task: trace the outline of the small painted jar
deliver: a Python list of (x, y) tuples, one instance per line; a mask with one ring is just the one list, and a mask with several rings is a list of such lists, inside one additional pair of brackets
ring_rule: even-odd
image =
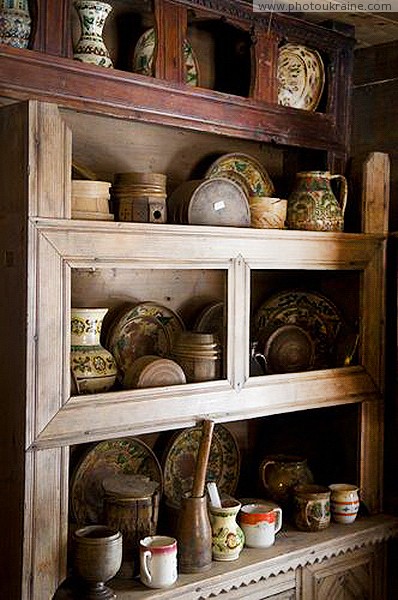
[(222, 500), (222, 507), (209, 506), (209, 513), (212, 532), (212, 554), (213, 560), (220, 561), (228, 561), (237, 560), (244, 545), (244, 535), (242, 530), (236, 520), (237, 515), (242, 505), (236, 500), (232, 498)]
[(334, 522), (348, 524), (354, 522), (357, 516), (360, 504), (359, 495), (359, 489), (356, 485), (350, 484), (341, 483), (328, 485), (331, 492), (331, 511)]

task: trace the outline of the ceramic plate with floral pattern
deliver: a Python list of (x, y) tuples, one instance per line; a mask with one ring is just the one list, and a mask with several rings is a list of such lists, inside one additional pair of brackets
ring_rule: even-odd
[(103, 519), (103, 508), (104, 492), (102, 484), (105, 478), (116, 475), (142, 475), (159, 484), (159, 492), (162, 493), (163, 483), (162, 471), (159, 463), (155, 455), (149, 447), (139, 439), (132, 437), (100, 442), (93, 447), (83, 456), (73, 474), (70, 487), (71, 508), (74, 519), (80, 525), (101, 523)]
[(147, 301), (133, 305), (127, 305), (117, 316), (107, 337), (107, 348), (114, 357), (117, 364), (121, 381), (136, 359), (145, 355), (170, 356), (174, 339), (184, 328), (184, 324), (179, 316), (169, 308), (151, 301)]
[(267, 172), (260, 162), (248, 155), (241, 153), (229, 153), (222, 156), (212, 163), (205, 175), (206, 178), (222, 177), (231, 178), (231, 172), (235, 172), (243, 179), (245, 184), (244, 191), (249, 190), (249, 196), (273, 196), (275, 191), (274, 186)]
[[(173, 437), (163, 457), (164, 492), (167, 500), (174, 505), (179, 505), (184, 495), (191, 494), (199, 445), (202, 433), (202, 429), (200, 425), (184, 430)], [(228, 429), (220, 424), (216, 424), (214, 429), (206, 478), (206, 482), (216, 481), (219, 492), (231, 495), (235, 493), (240, 471), (240, 458), (238, 446), (234, 437)]]
[(311, 111), (316, 110), (322, 95), (325, 81), (325, 73), (322, 59), (318, 52), (301, 45), (288, 43), (279, 49), (277, 68), (278, 90), (278, 103), (281, 105)]
[(336, 342), (343, 326), (342, 319), (336, 306), (326, 297), (316, 292), (293, 289), (281, 292), (270, 297), (260, 307), (255, 315), (252, 334), (255, 339), (261, 336), (262, 332), (269, 330), (276, 331), (278, 327), (283, 327), (287, 325), (295, 325), (308, 334), (312, 341), (314, 348), (313, 369), (327, 368), (333, 365), (333, 354)]
[[(137, 43), (134, 51), (133, 60), (133, 72), (149, 76), (153, 76), (153, 62), (156, 45), (156, 34), (154, 28), (150, 28), (142, 34)], [(191, 45), (186, 38), (183, 43), (183, 51), (185, 63), (186, 77), (186, 84), (193, 86), (199, 86), (199, 73), (198, 64)]]

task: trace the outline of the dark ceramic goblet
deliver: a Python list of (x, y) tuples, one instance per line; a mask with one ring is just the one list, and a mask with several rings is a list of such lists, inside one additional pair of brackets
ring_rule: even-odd
[(121, 532), (102, 525), (92, 525), (76, 530), (73, 535), (74, 549), (74, 569), (77, 576), (83, 581), (82, 598), (89, 600), (106, 600), (115, 598), (115, 593), (104, 584), (113, 577), (114, 577), (120, 568), (122, 560), (122, 536)]

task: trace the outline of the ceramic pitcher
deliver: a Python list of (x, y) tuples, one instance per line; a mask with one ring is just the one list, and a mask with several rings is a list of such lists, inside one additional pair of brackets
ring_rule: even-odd
[(278, 504), (280, 504), (286, 508), (291, 502), (294, 487), (299, 484), (313, 483), (313, 477), (305, 458), (291, 455), (285, 455), (279, 454), (265, 457), (260, 466), (260, 479), (268, 497)]
[(210, 506), (209, 511), (212, 533), (212, 552), (213, 560), (222, 561), (231, 561), (238, 558), (244, 545), (244, 535), (242, 530), (236, 521), (241, 505), (237, 500), (231, 498), (229, 499), (223, 499), (221, 507)]
[[(347, 199), (347, 181), (343, 175), (333, 175), (327, 171), (308, 171), (297, 173), (295, 186), (288, 199), (287, 220), (288, 228), (293, 229), (320, 231), (343, 231), (344, 217)], [(332, 189), (331, 182), (338, 179), (341, 183), (339, 199), (337, 199)]]

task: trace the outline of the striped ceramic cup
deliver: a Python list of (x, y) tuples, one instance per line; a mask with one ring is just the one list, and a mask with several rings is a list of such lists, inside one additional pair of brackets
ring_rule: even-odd
[(329, 489), (331, 490), (331, 512), (333, 520), (338, 523), (348, 524), (355, 521), (359, 508), (359, 490), (356, 485), (339, 483), (329, 485)]

